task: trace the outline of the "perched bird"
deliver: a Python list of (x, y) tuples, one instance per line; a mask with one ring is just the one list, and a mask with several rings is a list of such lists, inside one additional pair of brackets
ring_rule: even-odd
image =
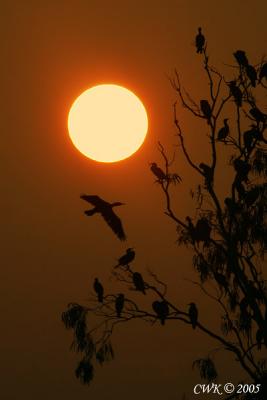
[(191, 302), (190, 304), (189, 302), (189, 318), (192, 325), (192, 328), (195, 329), (197, 324), (198, 318), (198, 310), (195, 303)]
[(105, 201), (96, 195), (86, 195), (84, 194), (79, 197), (88, 202), (94, 206), (94, 208), (90, 210), (86, 210), (85, 213), (87, 216), (91, 216), (97, 213), (101, 214), (101, 215), (109, 226), (119, 239), (123, 241), (126, 240), (126, 235), (125, 235), (121, 221), (117, 215), (113, 212), (113, 207), (124, 205), (124, 203), (119, 202), (109, 203)]
[(251, 168), (251, 166), (245, 161), (239, 159), (235, 159), (233, 164), (234, 166), (234, 168), (237, 173), (237, 180), (241, 181), (240, 182), (244, 181), (247, 182), (248, 180), (248, 173), (250, 172)]
[(204, 163), (200, 163), (199, 166), (199, 167), (203, 172), (207, 186), (208, 186), (212, 185), (213, 181), (213, 169)]
[(118, 294), (118, 296), (116, 298), (115, 303), (115, 307), (118, 319), (119, 318), (121, 317), (121, 313), (123, 309), (125, 300), (124, 294)]
[(166, 319), (169, 314), (169, 307), (167, 302), (163, 300), (164, 301), (155, 301), (152, 303), (152, 307), (155, 312), (160, 320), (162, 325), (164, 325)]
[(98, 299), (98, 300), (101, 304), (103, 301), (104, 289), (102, 285), (99, 281), (98, 278), (95, 278), (94, 283), (94, 289), (97, 295)]
[(205, 43), (205, 38), (203, 34), (202, 33), (202, 29), (200, 26), (198, 29), (198, 34), (196, 35), (195, 42), (196, 47), (197, 51), (197, 53), (203, 53), (203, 51)]
[(237, 63), (238, 61), (239, 66), (244, 67), (246, 67), (248, 65), (248, 61), (245, 51), (241, 50), (237, 50), (234, 54), (233, 52), (234, 58), (235, 56)]
[(259, 74), (259, 82), (261, 82), (263, 78), (267, 79), (267, 63), (264, 63), (261, 68)]
[(206, 100), (200, 100), (200, 107), (203, 114), (206, 119), (207, 119), (208, 123), (210, 123), (211, 115), (212, 117), (212, 112), (209, 102)]
[(214, 273), (214, 277), (220, 287), (222, 287), (225, 291), (226, 293), (228, 290), (228, 283), (226, 277), (222, 274), (216, 271)]
[(228, 135), (230, 130), (229, 127), (227, 120), (228, 122), (228, 118), (225, 118), (224, 121), (224, 126), (218, 131), (217, 138), (218, 141), (225, 141), (225, 140)]
[(244, 200), (247, 206), (248, 207), (252, 206), (258, 198), (260, 194), (260, 192), (259, 187), (255, 186), (250, 191), (246, 192), (245, 197), (244, 195)]
[(158, 165), (154, 162), (149, 165), (151, 165), (150, 169), (152, 172), (156, 177), (159, 182), (162, 182), (167, 179), (167, 177), (166, 175), (160, 167), (158, 167)]
[(117, 268), (121, 266), (127, 266), (134, 260), (135, 256), (135, 252), (132, 248), (128, 248), (126, 251), (126, 253), (118, 259), (118, 264), (113, 268)]
[(243, 136), (244, 144), (248, 154), (252, 149), (252, 147), (254, 140), (260, 140), (261, 136), (261, 135), (256, 125), (252, 123), (251, 128), (251, 129), (245, 132), (244, 132)]
[(198, 242), (202, 241), (206, 243), (207, 242), (211, 239), (210, 238), (211, 228), (207, 219), (203, 217), (197, 221), (195, 228), (195, 240)]
[(233, 96), (236, 104), (239, 108), (240, 107), (242, 106), (242, 97), (243, 97), (241, 89), (238, 87), (235, 81), (230, 81), (229, 86), (231, 96)]
[(255, 106), (255, 107), (251, 108), (249, 112), (254, 119), (255, 119), (257, 123), (262, 122), (264, 123), (266, 121), (267, 117), (267, 115), (263, 113)]
[(245, 68), (246, 72), (247, 75), (250, 81), (252, 86), (255, 87), (256, 87), (257, 75), (257, 73), (254, 67), (253, 66), (248, 64)]
[(188, 224), (188, 232), (193, 242), (195, 242), (196, 238), (195, 232), (195, 228), (193, 223), (190, 217), (188, 216), (187, 215), (186, 220)]
[(134, 272), (133, 275), (133, 282), (137, 291), (141, 291), (144, 294), (146, 294), (145, 290), (145, 286), (144, 281), (142, 275), (138, 272)]

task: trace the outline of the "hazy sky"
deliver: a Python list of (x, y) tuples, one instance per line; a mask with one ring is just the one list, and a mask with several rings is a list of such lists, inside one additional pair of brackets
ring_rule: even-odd
[[(6, 400), (89, 399), (158, 399), (179, 400), (183, 392), (190, 392), (199, 375), (191, 370), (192, 360), (206, 354), (213, 344), (189, 328), (173, 322), (165, 328), (136, 323), (123, 327), (116, 332), (114, 339), (116, 358), (110, 365), (98, 369), (92, 387), (84, 387), (75, 379), (74, 370), (78, 358), (68, 351), (72, 336), (62, 326), (60, 315), (70, 301), (84, 301), (91, 291), (92, 280), (96, 275), (113, 288), (114, 283), (108, 281), (110, 270), (125, 248), (99, 218), (87, 219), (83, 216), (84, 204), (79, 198), (81, 192), (97, 194), (110, 201), (120, 200), (128, 204), (119, 210), (129, 238), (129, 245), (135, 246), (137, 254), (136, 263), (142, 271), (147, 267), (153, 268), (163, 279), (170, 282), (170, 296), (184, 308), (191, 301), (198, 301), (199, 294), (183, 279), (191, 276), (192, 269), (186, 252), (175, 244), (176, 236), (175, 228), (164, 214), (163, 198), (149, 170), (149, 161), (160, 161), (156, 145), (159, 139), (171, 153), (176, 140), (172, 119), (172, 104), (176, 97), (167, 79), (177, 67), (187, 87), (199, 99), (204, 97), (200, 57), (195, 53), (194, 40), (198, 25), (203, 27), (212, 61), (224, 69), (223, 63), (233, 63), (233, 50), (244, 49), (255, 64), (266, 52), (267, 27), (266, 23), (267, 7), (266, 1), (221, 1), (112, 1), (102, 0), (26, 1), (1, 1), (1, 132), (2, 187), (1, 206), (2, 221), (1, 313), (1, 396)], [(123, 85), (134, 91), (143, 101), (149, 113), (149, 132), (144, 145), (133, 157), (115, 164), (96, 163), (84, 157), (73, 146), (68, 136), (66, 121), (69, 108), (76, 97), (84, 90), (98, 83), (115, 83)], [(185, 180), (177, 191), (176, 211), (183, 219), (190, 211), (189, 191), (196, 178), (187, 168), (179, 152), (176, 167)], [(199, 132), (194, 132), (187, 115), (181, 111), (179, 117), (188, 131), (188, 145), (201, 162), (201, 140)], [(214, 317), (203, 300), (199, 309), (209, 323)], [(223, 379), (230, 378), (227, 366), (230, 359), (226, 357), (219, 367)]]

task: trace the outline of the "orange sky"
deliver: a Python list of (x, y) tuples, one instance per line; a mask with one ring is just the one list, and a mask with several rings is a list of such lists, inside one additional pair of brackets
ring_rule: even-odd
[[(83, 301), (91, 290), (91, 283), (96, 275), (106, 282), (112, 266), (125, 247), (98, 218), (90, 220), (83, 216), (84, 204), (79, 198), (81, 192), (97, 194), (110, 201), (122, 201), (128, 204), (119, 210), (129, 237), (129, 244), (136, 248), (138, 266), (153, 268), (163, 280), (175, 282), (169, 293), (183, 308), (191, 301), (198, 300), (198, 295), (184, 279), (191, 276), (191, 267), (185, 252), (175, 245), (175, 228), (163, 214), (162, 196), (149, 171), (149, 161), (160, 161), (156, 146), (159, 139), (170, 152), (175, 141), (171, 107), (175, 97), (167, 78), (177, 66), (186, 85), (200, 99), (205, 87), (198, 75), (201, 63), (193, 47), (197, 27), (202, 26), (208, 41), (208, 50), (218, 67), (233, 62), (232, 52), (238, 48), (246, 50), (250, 59), (257, 62), (266, 51), (267, 26), (266, 22), (267, 6), (264, 0), (251, 1), (243, 0), (217, 2), (213, 1), (142, 1), (108, 0), (20, 1), (1, 1), (1, 70), (2, 192), (1, 200), (2, 220), (1, 316), (1, 394), (4, 400), (25, 399), (30, 400), (98, 398), (102, 400), (145, 398), (179, 400), (183, 392), (189, 393), (198, 376), (191, 369), (193, 359), (203, 356), (211, 344), (200, 335), (193, 335), (188, 327), (170, 324), (166, 329), (139, 324), (122, 328), (115, 336), (116, 359), (108, 366), (98, 369), (95, 380), (90, 388), (81, 386), (74, 376), (76, 356), (69, 352), (71, 337), (63, 328), (59, 317), (69, 301)], [(67, 134), (67, 113), (74, 99), (84, 90), (96, 84), (110, 82), (126, 86), (143, 100), (149, 115), (149, 132), (143, 147), (131, 158), (111, 165), (91, 162), (74, 148)], [(190, 212), (189, 190), (196, 178), (187, 168), (179, 152), (177, 167), (186, 182), (178, 188), (176, 209), (183, 218)], [(201, 140), (198, 132), (193, 132), (188, 116), (181, 113), (180, 118), (188, 131), (188, 142), (194, 156), (200, 158)], [(209, 323), (213, 318), (203, 301), (200, 309)], [(227, 370), (222, 362), (220, 372), (227, 377)]]

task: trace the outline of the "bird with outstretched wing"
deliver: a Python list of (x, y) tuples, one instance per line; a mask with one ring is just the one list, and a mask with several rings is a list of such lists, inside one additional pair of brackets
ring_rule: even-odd
[(81, 194), (80, 198), (88, 202), (94, 206), (94, 208), (90, 210), (86, 210), (85, 213), (87, 216), (91, 216), (97, 213), (101, 214), (101, 215), (105, 221), (119, 239), (123, 241), (127, 239), (123, 229), (122, 223), (119, 217), (114, 213), (113, 208), (117, 206), (124, 205), (124, 203), (118, 202), (111, 203), (107, 202), (96, 195), (91, 195)]

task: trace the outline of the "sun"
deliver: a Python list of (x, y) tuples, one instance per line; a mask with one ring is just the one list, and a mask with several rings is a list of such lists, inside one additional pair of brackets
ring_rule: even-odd
[(93, 160), (103, 162), (114, 162), (122, 160), (129, 157), (138, 150), (144, 141), (148, 130), (148, 119), (146, 110), (140, 99), (132, 92), (124, 87), (113, 84), (102, 84), (91, 88), (85, 91), (75, 100), (70, 109), (68, 117), (68, 128), (70, 137), (75, 147), (84, 155)]

